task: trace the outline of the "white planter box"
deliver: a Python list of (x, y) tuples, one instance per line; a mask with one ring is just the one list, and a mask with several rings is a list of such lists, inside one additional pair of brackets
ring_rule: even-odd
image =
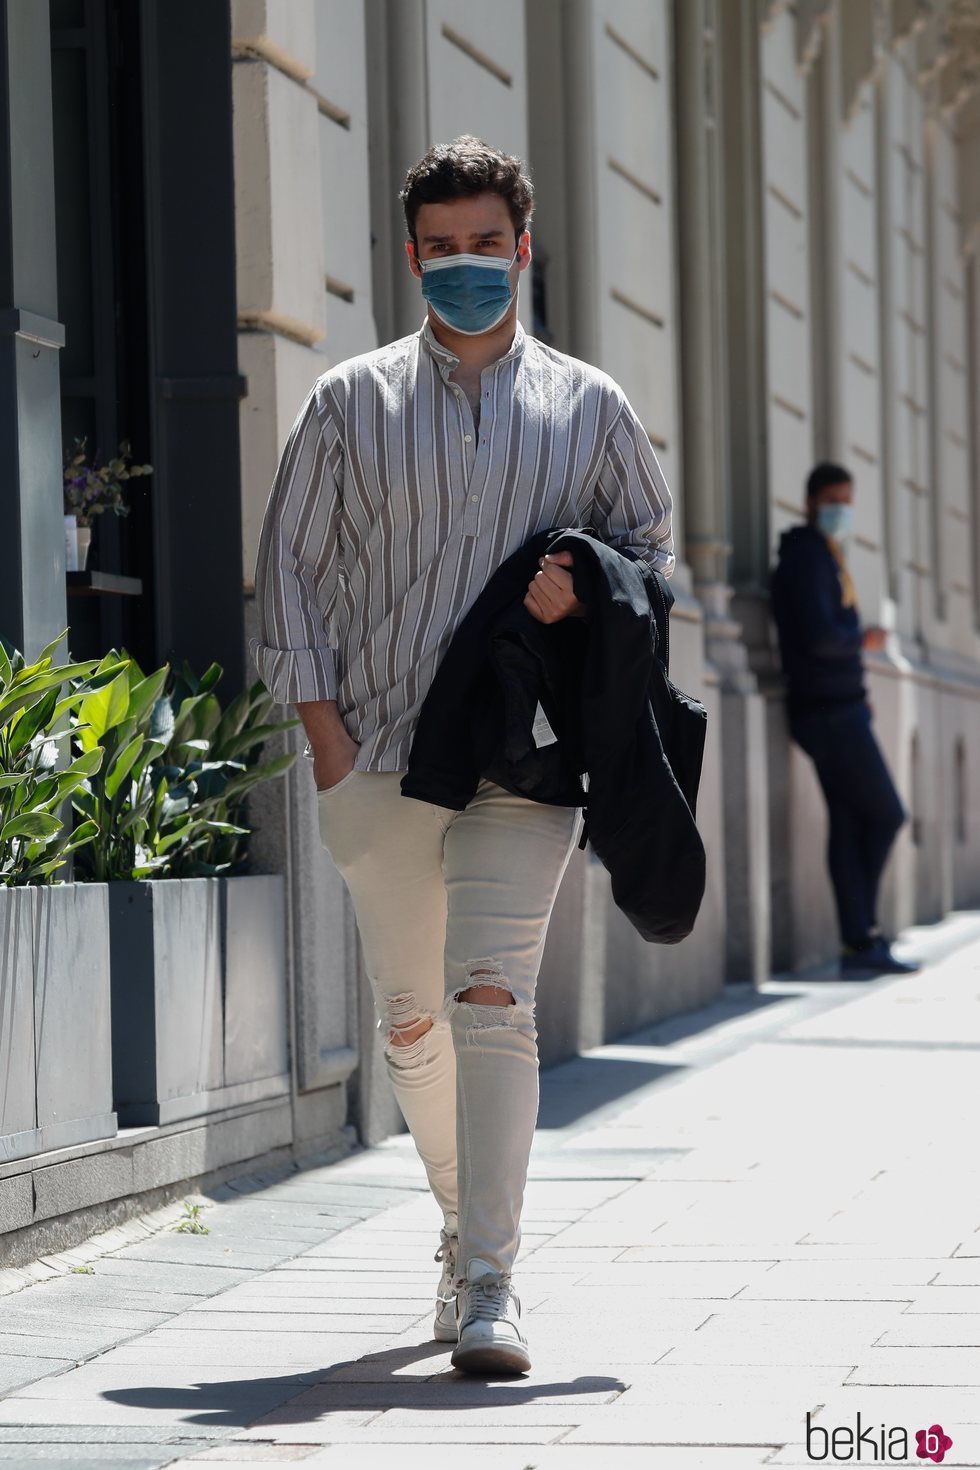
[(110, 883), (114, 1098), (121, 1122), (131, 1125), (168, 1123), (289, 1092), (286, 1026), (285, 925), (282, 877), (168, 879)]
[(117, 1129), (112, 1103), (110, 1017), (108, 884), (66, 884), (0, 888), (0, 1162), (29, 1157), (46, 1151), (115, 1136)]

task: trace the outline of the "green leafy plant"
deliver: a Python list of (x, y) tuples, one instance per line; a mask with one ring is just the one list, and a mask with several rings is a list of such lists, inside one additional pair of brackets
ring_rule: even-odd
[[(81, 755), (64, 769), (58, 770), (58, 742), (70, 736), (72, 729), (55, 730), (57, 724), (92, 695), (98, 697), (100, 680), (113, 677), (112, 661), (53, 664), (52, 656), (66, 634), (65, 629), (29, 664), (21, 653), (0, 640), (0, 883), (8, 886), (52, 882), (52, 875), (65, 864), (71, 852), (80, 853), (98, 834), (98, 822), (89, 817), (70, 832), (60, 812), (64, 801), (98, 773), (104, 755), (96, 740), (90, 740)], [(68, 694), (61, 693), (68, 682), (73, 686)]]
[(72, 734), (83, 755), (100, 746), (105, 754), (101, 764), (74, 790), (71, 801), (85, 823), (94, 823), (98, 833), (76, 860), (77, 876), (98, 882), (132, 878), (139, 862), (145, 835), (155, 823), (154, 810), (160, 785), (152, 779), (153, 762), (167, 749), (169, 733), (158, 711), (168, 670), (167, 666), (146, 677), (128, 654), (107, 653), (97, 669), (117, 668), (115, 676), (92, 691), (81, 688)]
[(127, 516), (132, 508), (124, 500), (124, 486), (129, 479), (153, 474), (153, 465), (130, 463), (132, 456), (129, 440), (119, 444), (119, 454), (104, 465), (87, 464), (87, 437), (74, 439), (72, 451), (63, 467), (64, 489), (64, 513), (75, 515), (78, 526), (91, 526), (94, 517), (110, 510), (118, 515)]
[(78, 1265), (70, 1268), (70, 1274), (95, 1274), (95, 1268), (89, 1265)]
[(202, 1206), (185, 1200), (184, 1205), (184, 1214), (179, 1223), (172, 1228), (178, 1233), (203, 1234), (209, 1234), (211, 1229), (200, 1219)]
[(257, 757), (266, 738), (299, 722), (261, 723), (272, 702), (259, 683), (235, 699), (224, 714), (213, 690), (223, 671), (214, 663), (196, 680), (186, 663), (178, 673), (169, 664), (146, 676), (130, 655), (113, 651), (103, 662), (124, 661), (116, 678), (80, 703), (78, 734), (83, 753), (100, 743), (105, 751), (104, 766), (74, 792), (73, 802), (82, 819), (95, 822), (100, 830), (79, 861), (79, 872), (95, 881), (224, 875), (242, 870), (249, 829), (241, 823), (244, 796), (257, 782), (282, 774), (296, 757), (291, 752), (260, 764)]
[(186, 761), (182, 777), (174, 767), (172, 796), (190, 786), (187, 796), (206, 806), (211, 820), (194, 845), (182, 845), (172, 864), (172, 876), (229, 876), (243, 871), (247, 864), (247, 840), (251, 831), (244, 826), (246, 794), (258, 783), (284, 774), (297, 758), (290, 752), (261, 761), (264, 743), (274, 735), (300, 725), (298, 718), (269, 723), (265, 720), (275, 702), (260, 680), (235, 697), (223, 713), (213, 690), (222, 670), (214, 663), (198, 681), (186, 663), (173, 676), (171, 699), (175, 712), (171, 752)]

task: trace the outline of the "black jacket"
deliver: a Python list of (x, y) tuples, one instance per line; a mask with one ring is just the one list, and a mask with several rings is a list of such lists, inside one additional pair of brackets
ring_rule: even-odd
[[(611, 875), (614, 900), (646, 940), (673, 944), (692, 929), (705, 886), (705, 853), (694, 819), (706, 727), (705, 707), (677, 691), (666, 676), (668, 611), (673, 598), (663, 579), (642, 562), (603, 544), (585, 531), (555, 528), (537, 533), (502, 564), (467, 613), (451, 641), (422, 706), (401, 788), (402, 794), (460, 810), (473, 798), (481, 776), (533, 801), (586, 807), (587, 836)], [(573, 587), (589, 616), (545, 625), (529, 614), (522, 602), (542, 554), (564, 548), (573, 551)], [(532, 726), (539, 704), (558, 740), (537, 745)]]
[(770, 581), (771, 610), (777, 628), (783, 672), (788, 686), (787, 704), (790, 715), (827, 705), (862, 701), (865, 697), (862, 656), (862, 635), (857, 608), (843, 606), (838, 566), (822, 532), (806, 524), (785, 532), (780, 539), (778, 560)]

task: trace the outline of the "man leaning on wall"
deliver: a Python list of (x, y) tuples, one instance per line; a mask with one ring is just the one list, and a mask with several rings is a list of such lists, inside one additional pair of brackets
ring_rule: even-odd
[(877, 904), (881, 877), (893, 843), (907, 817), (872, 728), (872, 714), (865, 689), (862, 650), (878, 651), (884, 648), (884, 629), (861, 626), (855, 590), (843, 549), (852, 525), (854, 484), (849, 470), (826, 461), (814, 467), (806, 484), (806, 523), (783, 533), (771, 582), (771, 610), (776, 623), (787, 690), (787, 712), (791, 737), (813, 762), (827, 805), (829, 820), (828, 865), (835, 898), (841, 941), (840, 976), (852, 979), (914, 972), (918, 967), (897, 959), (878, 923)]

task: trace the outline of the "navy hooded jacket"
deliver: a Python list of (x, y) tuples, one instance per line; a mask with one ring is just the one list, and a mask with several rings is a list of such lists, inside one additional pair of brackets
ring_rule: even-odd
[(791, 715), (834, 704), (863, 701), (866, 696), (863, 673), (861, 625), (856, 607), (844, 607), (837, 564), (823, 534), (813, 526), (803, 524), (784, 533), (780, 540), (778, 561), (770, 578), (771, 610), (777, 628), (783, 670), (788, 686), (787, 706)]

